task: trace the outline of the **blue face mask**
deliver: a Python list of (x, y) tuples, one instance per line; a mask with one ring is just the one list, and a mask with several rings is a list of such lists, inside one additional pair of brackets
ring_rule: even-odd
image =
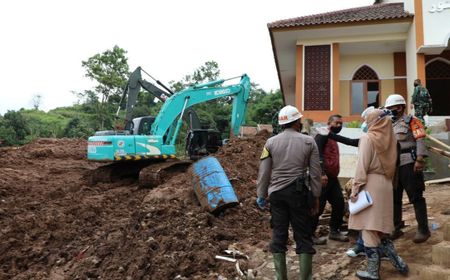
[(368, 131), (368, 126), (367, 122), (363, 122), (361, 126), (362, 131), (365, 133), (369, 132)]

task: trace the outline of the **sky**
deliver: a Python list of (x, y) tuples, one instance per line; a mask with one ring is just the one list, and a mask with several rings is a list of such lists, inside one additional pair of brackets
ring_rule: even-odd
[(33, 108), (33, 97), (41, 95), (40, 109), (45, 111), (63, 106), (70, 106), (77, 102), (74, 92), (83, 92), (94, 87), (95, 83), (85, 76), (86, 72), (81, 63), (94, 55), (111, 49), (116, 45), (127, 51), (128, 63), (131, 71), (140, 66), (151, 75), (166, 84), (170, 81), (178, 81), (208, 61), (216, 61), (221, 71), (221, 78), (235, 77), (245, 73), (249, 75), (251, 80), (267, 91), (278, 89), (279, 85), (267, 23), (279, 20), (373, 4), (374, 0), (317, 0), (313, 1), (299, 0), (260, 0), (256, 1), (236, 0), (166, 0), (153, 1), (135, 0), (15, 0), (0, 2), (0, 115), (12, 110)]

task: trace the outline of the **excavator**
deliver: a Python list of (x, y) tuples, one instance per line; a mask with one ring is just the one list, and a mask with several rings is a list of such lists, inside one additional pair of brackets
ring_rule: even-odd
[[(88, 160), (109, 163), (94, 170), (90, 179), (91, 183), (115, 181), (120, 178), (130, 176), (138, 176), (140, 185), (144, 187), (154, 187), (162, 183), (178, 172), (186, 170), (192, 161), (217, 150), (222, 143), (220, 132), (210, 129), (205, 129), (201, 127), (199, 119), (192, 107), (197, 104), (224, 97), (232, 97), (231, 134), (239, 135), (239, 129), (244, 120), (251, 86), (249, 77), (245, 74), (237, 77), (193, 85), (181, 91), (175, 93), (154, 79), (164, 90), (143, 79), (141, 75), (142, 70), (139, 66), (131, 75), (122, 98), (128, 95), (124, 130), (116, 130), (100, 131), (88, 138), (87, 156)], [(131, 119), (134, 106), (141, 87), (152, 94), (162, 102), (164, 102), (156, 117), (148, 116)], [(176, 142), (184, 119), (189, 123), (189, 130), (187, 134), (186, 145), (189, 160), (177, 159)], [(239, 83), (224, 85), (228, 80), (239, 79)]]

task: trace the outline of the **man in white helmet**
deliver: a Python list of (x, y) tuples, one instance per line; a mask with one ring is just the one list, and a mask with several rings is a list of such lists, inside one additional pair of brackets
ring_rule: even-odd
[(406, 114), (406, 103), (404, 98), (398, 94), (392, 94), (386, 100), (385, 107), (394, 112), (393, 123), (393, 127), (397, 140), (400, 145), (400, 162), (397, 174), (397, 182), (394, 182), (394, 222), (395, 230), (391, 237), (395, 239), (404, 234), (401, 230), (402, 224), (402, 204), (403, 190), (405, 190), (411, 203), (413, 204), (418, 225), (418, 229), (412, 242), (421, 243), (426, 241), (430, 236), (428, 224), (426, 199), (422, 196), (425, 188), (424, 181), (423, 170), (425, 166), (424, 158), (428, 156), (424, 139), (425, 134), (417, 131), (424, 131), (423, 124), (415, 117)]
[[(300, 279), (311, 279), (312, 273), (312, 257), (315, 252), (312, 239), (312, 216), (318, 212), (321, 189), (321, 170), (317, 145), (312, 137), (300, 133), (302, 126), (301, 119), (302, 115), (295, 107), (288, 105), (281, 109), (278, 116), (278, 122), (283, 129), (282, 133), (268, 139), (262, 152), (257, 183), (257, 204), (261, 209), (265, 209), (267, 198), (270, 202), (272, 237), (270, 249), (273, 254), (276, 275), (277, 279), (287, 279), (286, 256), (289, 224), (291, 224), (296, 244), (296, 252), (299, 256), (300, 262)], [(306, 171), (309, 170), (309, 177)]]

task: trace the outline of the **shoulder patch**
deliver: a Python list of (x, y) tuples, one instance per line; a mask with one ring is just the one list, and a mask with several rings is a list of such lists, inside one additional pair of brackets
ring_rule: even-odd
[(260, 157), (260, 160), (262, 160), (266, 158), (270, 157), (270, 153), (268, 149), (265, 147), (264, 146), (262, 153)]

